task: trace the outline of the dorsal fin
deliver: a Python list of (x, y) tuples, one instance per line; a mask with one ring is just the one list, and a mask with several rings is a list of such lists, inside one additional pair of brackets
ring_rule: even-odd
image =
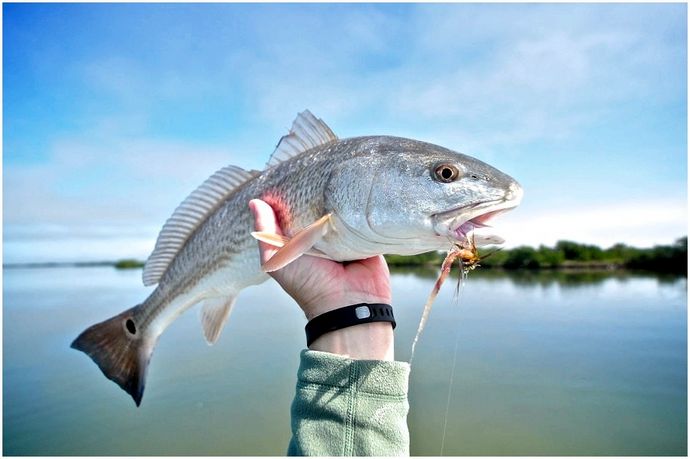
[(159, 235), (154, 249), (145, 264), (143, 272), (143, 282), (146, 286), (156, 284), (160, 279), (174, 258), (190, 236), (238, 187), (259, 174), (256, 170), (250, 172), (235, 166), (227, 166), (217, 171), (188, 196), (176, 209), (173, 214), (165, 223)]
[(330, 143), (338, 140), (338, 138), (333, 132), (322, 120), (315, 117), (308, 109), (298, 114), (291, 127), (289, 134), (282, 137), (267, 164), (267, 168), (274, 166), (299, 154), (312, 148)]

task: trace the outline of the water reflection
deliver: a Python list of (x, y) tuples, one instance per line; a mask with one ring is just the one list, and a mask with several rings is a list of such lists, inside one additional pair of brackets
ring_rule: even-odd
[[(623, 282), (633, 281), (637, 279), (655, 279), (658, 283), (670, 285), (687, 282), (687, 277), (665, 273), (639, 272), (620, 270), (520, 270), (482, 269), (481, 267), (469, 272), (469, 278), (489, 281), (494, 280), (508, 280), (517, 286), (523, 286), (531, 288), (537, 285), (547, 288), (556, 285), (565, 288), (575, 288), (585, 285), (596, 285), (612, 280)], [(422, 279), (436, 279), (441, 269), (428, 266), (421, 266), (417, 267), (391, 267), (391, 274), (410, 274)], [(448, 279), (451, 281), (459, 277), (459, 271), (455, 265)]]
[[(441, 291), (418, 345), (411, 378), (409, 423), (413, 456), (439, 454), (452, 362), (457, 366), (447, 422), (446, 455), (685, 455), (687, 451), (687, 299), (685, 278), (621, 272), (506, 272), (479, 269), (472, 272), (459, 296), (455, 296), (452, 276)], [(110, 268), (22, 269), (4, 271), (3, 348), (3, 453), (11, 455), (284, 455), (290, 432), (289, 408), (294, 391), (298, 355), (304, 344), (302, 314), (273, 281), (243, 291), (223, 337), (211, 348), (204, 343), (196, 313), (183, 314), (163, 335), (153, 357), (143, 406), (139, 409), (83, 355), (69, 348), (70, 341), (86, 326), (139, 302), (149, 290), (141, 286), (141, 271), (117, 271)], [(438, 274), (437, 269), (392, 269), (392, 282), (396, 312), (396, 358), (407, 361), (423, 304)], [(269, 321), (256, 321), (256, 316), (277, 318)]]

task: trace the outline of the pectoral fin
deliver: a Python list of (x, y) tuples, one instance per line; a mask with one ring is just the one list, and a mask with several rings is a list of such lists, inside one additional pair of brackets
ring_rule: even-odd
[(251, 232), (252, 237), (258, 240), (266, 243), (275, 247), (283, 247), (291, 238), (274, 233), (266, 232)]
[(331, 214), (329, 213), (303, 229), (292, 238), (287, 241), (271, 258), (262, 265), (263, 272), (271, 272), (282, 268), (310, 250), (328, 231)]
[(205, 300), (201, 312), (201, 321), (204, 335), (208, 344), (211, 345), (215, 343), (219, 337), (222, 330), (229, 316), (235, 301), (235, 296), (228, 297), (210, 298)]
[[(251, 232), (251, 236), (258, 240), (266, 243), (275, 247), (279, 247), (280, 248), (286, 245), (291, 239), (287, 237), (273, 233), (265, 232)], [(307, 255), (318, 257), (326, 259), (332, 259), (327, 254), (317, 249), (313, 248), (304, 253)]]

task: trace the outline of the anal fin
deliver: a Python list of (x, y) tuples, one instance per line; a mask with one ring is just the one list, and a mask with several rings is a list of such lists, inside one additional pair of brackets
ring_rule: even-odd
[(213, 344), (217, 341), (230, 314), (236, 298), (234, 295), (229, 297), (225, 297), (209, 298), (204, 301), (201, 311), (201, 322), (204, 335), (206, 340), (209, 345)]

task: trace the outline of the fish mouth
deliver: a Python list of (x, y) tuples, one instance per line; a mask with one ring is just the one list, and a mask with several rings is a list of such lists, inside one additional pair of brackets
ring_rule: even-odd
[(481, 202), (463, 206), (439, 213), (434, 215), (435, 229), (438, 235), (448, 237), (465, 245), (473, 239), (472, 243), (478, 245), (503, 244), (503, 238), (484, 229), (492, 227), (487, 223), (498, 215), (513, 209), (519, 204), (519, 200), (494, 200), (496, 201)]

